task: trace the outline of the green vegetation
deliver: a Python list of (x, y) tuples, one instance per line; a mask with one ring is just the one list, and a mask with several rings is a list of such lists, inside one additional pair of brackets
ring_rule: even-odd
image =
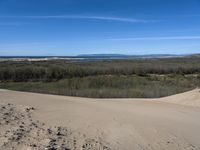
[(54, 94), (63, 95), (75, 96), (88, 97), (107, 98), (138, 97), (142, 98), (143, 97), (149, 97), (151, 98), (156, 97), (160, 97), (174, 94), (192, 89), (198, 86), (200, 82), (199, 77), (190, 76), (186, 76), (178, 75), (180, 76), (168, 75), (160, 76), (156, 75), (145, 77), (135, 75), (131, 76), (119, 76), (114, 75), (110, 76), (100, 76), (77, 78), (66, 79), (55, 82), (8, 82), (0, 84), (0, 88), (13, 89), (11, 90), (28, 91), (33, 92)]
[(12, 89), (13, 90), (26, 91), (73, 96), (105, 98), (128, 97), (128, 98), (133, 97), (151, 97), (149, 98), (166, 96), (182, 92), (196, 88), (200, 85), (200, 59), (195, 57), (189, 57), (185, 58), (154, 59), (126, 60), (115, 60), (95, 62), (71, 62), (62, 60), (42, 62), (0, 62), (0, 88)]

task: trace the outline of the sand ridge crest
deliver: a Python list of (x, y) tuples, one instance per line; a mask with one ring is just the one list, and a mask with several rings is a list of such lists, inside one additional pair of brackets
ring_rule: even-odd
[(178, 94), (162, 98), (160, 99), (164, 102), (167, 102), (181, 105), (190, 106), (196, 107), (200, 107), (200, 89), (198, 88), (196, 89), (194, 89), (194, 90), (183, 93)]

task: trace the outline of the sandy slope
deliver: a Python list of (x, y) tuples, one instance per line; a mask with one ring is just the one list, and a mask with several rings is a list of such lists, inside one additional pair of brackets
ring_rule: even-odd
[(187, 92), (171, 96), (160, 99), (166, 102), (170, 102), (171, 103), (183, 105), (187, 106), (200, 107), (200, 89), (197, 89)]
[[(47, 141), (41, 144), (41, 140), (37, 140), (38, 136), (33, 136), (30, 131), (26, 136), (31, 136), (30, 142), (26, 141), (26, 138), (23, 138), (24, 142), (20, 143), (27, 146), (27, 143), (36, 143), (40, 141), (40, 149), (46, 145), (51, 146), (52, 137), (47, 133), (48, 129), (53, 130), (57, 133), (58, 128), (53, 126), (61, 126), (65, 136), (63, 141), (69, 141), (63, 144), (70, 149), (102, 149), (127, 150), (176, 150), (200, 150), (200, 98), (200, 94), (198, 89), (192, 91), (160, 99), (106, 99), (102, 100), (98, 99), (80, 98), (61, 96), (48, 95), (29, 93), (19, 92), (4, 90), (0, 90), (0, 102), (4, 107), (8, 103), (13, 104), (14, 109), (27, 106), (36, 108), (31, 115), (32, 120), (39, 120), (38, 125), (44, 132), (39, 132), (39, 136), (43, 136)], [(6, 130), (8, 126), (0, 126), (0, 130)], [(58, 138), (55, 133), (53, 137), (59, 145), (59, 143), (56, 138)], [(25, 118), (25, 122), (29, 125), (30, 121)], [(73, 145), (73, 141), (72, 138), (76, 140), (76, 145)], [(42, 123), (46, 123), (44, 127), (40, 127)], [(70, 134), (65, 131), (64, 129), (70, 130)], [(30, 146), (29, 148), (35, 149)], [(14, 147), (18, 147), (15, 144)]]

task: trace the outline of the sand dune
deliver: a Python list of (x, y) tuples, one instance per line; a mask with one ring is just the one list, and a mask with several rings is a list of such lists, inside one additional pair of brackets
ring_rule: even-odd
[[(20, 92), (4, 90), (0, 90), (0, 109), (1, 113), (0, 140), (0, 149), (9, 149), (13, 147), (15, 149), (63, 149), (83, 149), (98, 150), (102, 149), (123, 150), (200, 150), (200, 118), (200, 91), (197, 89), (192, 91), (164, 98), (158, 99), (96, 99), (60, 96), (40, 94)], [(19, 134), (21, 130), (19, 125), (24, 122), (23, 127), (25, 131)], [(9, 133), (3, 133), (9, 130)], [(21, 135), (19, 140), (18, 134)], [(20, 115), (25, 116), (20, 118)], [(13, 133), (18, 136), (13, 136)], [(16, 117), (19, 119), (14, 119)]]
[(196, 107), (200, 107), (200, 89), (197, 89), (187, 92), (171, 96), (163, 98), (161, 99), (165, 102), (168, 102), (181, 105), (190, 106)]

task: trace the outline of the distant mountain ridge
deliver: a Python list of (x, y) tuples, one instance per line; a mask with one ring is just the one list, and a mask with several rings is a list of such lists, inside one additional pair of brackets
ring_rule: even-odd
[(177, 57), (184, 56), (186, 55), (182, 55), (168, 54), (156, 54), (140, 55), (134, 55), (118, 54), (84, 54), (80, 55), (77, 55), (77, 57), (82, 57), (87, 58), (85, 57), (90, 58), (160, 58), (173, 57)]

